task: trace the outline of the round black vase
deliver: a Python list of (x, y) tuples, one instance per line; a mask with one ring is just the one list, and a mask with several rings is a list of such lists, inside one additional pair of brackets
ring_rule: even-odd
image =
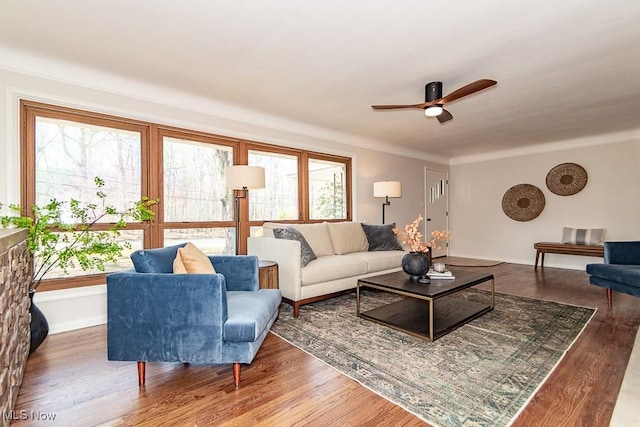
[(30, 326), (31, 336), (29, 354), (33, 353), (42, 343), (47, 337), (49, 330), (49, 326), (46, 318), (40, 309), (34, 304), (33, 299), (36, 290), (29, 290), (29, 297), (31, 302), (29, 311), (31, 315), (31, 319)]
[(411, 280), (418, 280), (424, 276), (428, 272), (430, 264), (429, 258), (428, 254), (419, 252), (411, 252), (403, 256), (402, 263), (402, 267), (405, 273), (409, 275)]

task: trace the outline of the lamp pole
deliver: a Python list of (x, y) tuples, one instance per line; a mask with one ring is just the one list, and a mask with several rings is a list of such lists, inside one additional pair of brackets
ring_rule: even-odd
[(235, 199), (235, 254), (239, 256), (240, 250), (239, 246), (240, 238), (240, 199), (247, 198), (247, 194), (248, 189), (258, 189), (265, 188), (265, 169), (259, 166), (239, 165), (230, 165), (225, 170), (225, 186), (229, 189), (236, 190)]
[(235, 199), (235, 254), (238, 255), (239, 253), (239, 243), (240, 227), (239, 229), (240, 223), (240, 199), (247, 197), (247, 189), (245, 185), (241, 190), (243, 195), (236, 194)]
[(385, 196), (385, 202), (382, 203), (382, 224), (385, 224), (385, 206), (389, 206), (390, 205), (389, 196)]

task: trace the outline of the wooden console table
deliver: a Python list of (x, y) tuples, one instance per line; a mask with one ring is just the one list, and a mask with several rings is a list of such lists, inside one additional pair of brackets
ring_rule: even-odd
[(275, 261), (259, 260), (259, 287), (262, 289), (279, 289), (278, 265)]

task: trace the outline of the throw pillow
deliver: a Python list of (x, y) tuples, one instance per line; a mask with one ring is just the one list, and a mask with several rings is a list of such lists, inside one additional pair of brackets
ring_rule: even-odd
[(290, 224), (281, 223), (269, 222), (265, 222), (262, 227), (262, 233), (264, 237), (274, 237), (273, 230), (276, 228), (291, 228)]
[(332, 244), (327, 224), (328, 223), (324, 222), (323, 223), (303, 224), (294, 224), (290, 227), (299, 231), (305, 238), (317, 257), (335, 254)]
[(367, 237), (360, 223), (356, 222), (341, 222), (337, 223), (328, 223), (328, 227), (334, 252), (339, 255), (344, 254), (358, 252), (368, 251), (369, 246)]
[(209, 258), (198, 248), (193, 244), (189, 242), (182, 248), (178, 249), (176, 257), (173, 264), (173, 272), (177, 274), (215, 274), (216, 272)]
[(362, 223), (361, 225), (366, 235), (369, 246), (369, 251), (379, 251), (400, 250), (404, 250), (393, 231), (395, 227), (395, 223), (382, 225), (373, 225)]
[(573, 244), (596, 245), (603, 245), (604, 239), (605, 229), (579, 229), (563, 227), (562, 244)]
[(297, 230), (290, 228), (285, 229), (283, 228), (274, 228), (273, 231), (275, 238), (299, 241), (301, 245), (301, 264), (303, 268), (311, 261), (317, 258), (316, 254), (313, 251), (303, 235)]

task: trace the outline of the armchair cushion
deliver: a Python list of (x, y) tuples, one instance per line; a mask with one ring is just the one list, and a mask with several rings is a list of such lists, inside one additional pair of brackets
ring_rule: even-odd
[(587, 273), (593, 276), (606, 279), (610, 281), (627, 284), (630, 286), (636, 285), (640, 289), (640, 266), (636, 265), (626, 265), (604, 264), (589, 264), (587, 267)]
[(216, 272), (210, 259), (199, 249), (193, 243), (189, 242), (183, 247), (178, 249), (176, 257), (173, 263), (173, 272), (179, 274), (215, 274)]
[(280, 291), (276, 289), (261, 289), (255, 292), (235, 291), (227, 291), (227, 297), (228, 317), (223, 328), (223, 340), (227, 342), (252, 342), (259, 338), (269, 326), (273, 316), (273, 314), (277, 312), (280, 301)]
[(176, 257), (178, 249), (184, 247), (186, 243), (163, 248), (151, 249), (146, 249), (134, 251), (131, 255), (131, 260), (137, 273), (173, 273), (173, 262)]

